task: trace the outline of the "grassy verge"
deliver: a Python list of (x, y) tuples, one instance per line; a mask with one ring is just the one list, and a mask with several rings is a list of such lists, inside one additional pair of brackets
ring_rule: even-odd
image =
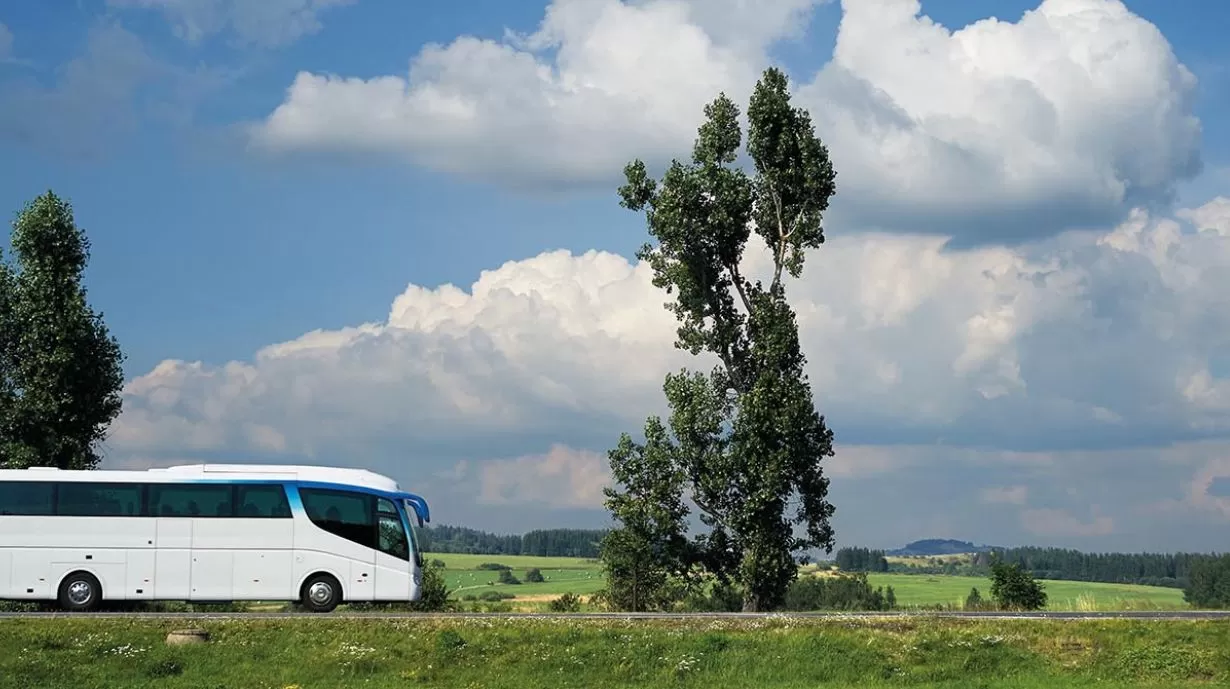
[(911, 620), (764, 620), (662, 621), (485, 619), (481, 620), (366, 620), (326, 619), (200, 621), (213, 638), (205, 645), (166, 646), (164, 635), (184, 622), (88, 619), (0, 620), (0, 689), (124, 687), (299, 689), (360, 686), (377, 688), (406, 686), (514, 688), (549, 685), (559, 687), (907, 687), (984, 688), (1209, 686), (1230, 680), (1230, 624), (1210, 622)]

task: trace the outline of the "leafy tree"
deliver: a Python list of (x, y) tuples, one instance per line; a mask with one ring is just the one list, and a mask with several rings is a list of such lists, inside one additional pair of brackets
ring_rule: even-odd
[(1196, 559), (1191, 564), (1189, 583), (1184, 592), (1184, 600), (1196, 608), (1217, 609), (1230, 607), (1230, 554), (1214, 558), (1210, 557)]
[(625, 487), (623, 492), (605, 487), (606, 505), (621, 526), (608, 532), (601, 541), (600, 554), (607, 580), (606, 600), (617, 609), (639, 611), (662, 609), (674, 599), (670, 584), (673, 577), (683, 577), (694, 559), (683, 520), (689, 512), (681, 497), (686, 474), (675, 463), (675, 451), (660, 420), (655, 417), (649, 419), (645, 427), (646, 444), (637, 444), (625, 433), (616, 448), (608, 453), (615, 482)]
[[(710, 374), (681, 372), (667, 376), (664, 388), (671, 409), (670, 426), (674, 438), (657, 438), (657, 451), (667, 458), (665, 476), (684, 475), (689, 495), (709, 533), (697, 536), (694, 555), (712, 574), (741, 583), (747, 612), (776, 608), (797, 574), (794, 552), (816, 548), (832, 549), (834, 533), (829, 521), (835, 509), (827, 500), (829, 481), (822, 473), (821, 460), (833, 455), (833, 435), (814, 407), (793, 311), (786, 298), (785, 277), (800, 277), (806, 252), (823, 244), (822, 214), (835, 190), (835, 172), (806, 111), (791, 106), (786, 75), (774, 68), (766, 70), (749, 100), (747, 150), (755, 169), (754, 177), (734, 166), (742, 141), (738, 107), (722, 93), (706, 109), (689, 165), (674, 160), (659, 183), (649, 177), (643, 162), (637, 159), (625, 168), (626, 184), (619, 189), (622, 207), (646, 213), (649, 231), (659, 244), (645, 245), (637, 255), (653, 268), (655, 285), (678, 297), (667, 306), (680, 321), (676, 346), (696, 355), (705, 350), (719, 361)], [(773, 263), (768, 284), (743, 275), (742, 255), (753, 230), (763, 242)]]
[(11, 240), (16, 268), (0, 260), (0, 466), (11, 468), (46, 465), (67, 469), (92, 469), (100, 462), (94, 446), (105, 437), (107, 427), (120, 411), (123, 355), (116, 341), (109, 334), (100, 314), (94, 313), (88, 305), (81, 277), (89, 259), (89, 240), (74, 222), (71, 206), (50, 192), (33, 199), (16, 217)]
[(885, 602), (888, 609), (895, 609), (897, 606), (897, 601), (894, 589), (890, 584), (886, 589), (885, 598)]
[(994, 561), (991, 567), (991, 594), (1001, 609), (1037, 610), (1046, 606), (1047, 596), (1041, 584), (1034, 579), (1032, 575), (1016, 563), (1008, 564), (1002, 561)]
[(510, 569), (499, 569), (498, 581), (500, 584), (511, 585), (517, 585), (521, 584), (521, 580), (517, 579)]
[(539, 583), (544, 581), (544, 578), (539, 568), (529, 568), (525, 575), (525, 582)]

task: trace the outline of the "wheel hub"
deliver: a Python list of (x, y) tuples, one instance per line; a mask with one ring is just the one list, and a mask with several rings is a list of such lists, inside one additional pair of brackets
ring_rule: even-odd
[(68, 588), (68, 597), (71, 602), (77, 605), (82, 605), (90, 601), (92, 597), (92, 588), (87, 582), (81, 581), (74, 581)]
[(332, 590), (330, 585), (324, 582), (315, 582), (309, 588), (308, 594), (311, 602), (321, 605), (326, 604), (332, 598)]

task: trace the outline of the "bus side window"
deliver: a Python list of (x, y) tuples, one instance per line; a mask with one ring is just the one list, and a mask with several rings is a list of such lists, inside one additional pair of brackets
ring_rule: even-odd
[(231, 486), (226, 484), (154, 484), (150, 486), (149, 509), (151, 514), (170, 516), (191, 517), (232, 517), (232, 506), (230, 502)]
[(253, 485), (241, 485), (237, 487), (239, 509), (236, 515), (247, 518), (290, 518), (291, 514), (288, 500), (283, 486), (274, 484), (255, 484)]
[(0, 515), (23, 515), (27, 516), (44, 515), (51, 515), (53, 511), (53, 484), (48, 482), (23, 482), (0, 482)]

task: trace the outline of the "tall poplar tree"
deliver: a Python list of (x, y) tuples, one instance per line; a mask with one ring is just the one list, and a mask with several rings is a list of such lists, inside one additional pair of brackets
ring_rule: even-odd
[(14, 221), (11, 243), (16, 265), (11, 266), (0, 257), (0, 467), (17, 468), (39, 465), (71, 469), (92, 469), (98, 465), (97, 443), (105, 437), (107, 427), (121, 410), (122, 352), (99, 315), (88, 306), (82, 276), (89, 259), (89, 240), (74, 222), (71, 206), (50, 191), (27, 204)]
[[(735, 165), (742, 142), (738, 107), (722, 93), (706, 109), (689, 165), (674, 160), (660, 182), (650, 178), (640, 159), (625, 167), (626, 184), (619, 189), (623, 207), (646, 214), (649, 232), (658, 244), (646, 244), (637, 255), (653, 267), (655, 285), (676, 297), (669, 307), (680, 321), (676, 346), (696, 355), (703, 351), (715, 355), (720, 363), (709, 373), (681, 371), (667, 376), (664, 389), (670, 407), (669, 436), (652, 417), (646, 427), (647, 445), (636, 444), (626, 433), (609, 456), (617, 487), (607, 490), (607, 506), (620, 526), (607, 541), (630, 540), (644, 544), (669, 537), (652, 549), (659, 569), (687, 572), (699, 565), (725, 583), (731, 580), (742, 587), (746, 612), (778, 608), (797, 573), (796, 554), (812, 548), (833, 549), (832, 507), (821, 461), (833, 455), (833, 434), (814, 406), (794, 314), (786, 295), (786, 279), (801, 277), (807, 252), (824, 244), (822, 217), (835, 190), (835, 171), (806, 111), (791, 106), (786, 75), (774, 68), (766, 70), (749, 100), (747, 150), (755, 169), (752, 176)], [(763, 240), (774, 266), (768, 282), (746, 278), (740, 270), (745, 247), (753, 231)], [(708, 531), (683, 545), (677, 536), (681, 528), (666, 521), (686, 519), (688, 510), (661, 508), (678, 504), (685, 494)], [(658, 501), (658, 507), (645, 504), (646, 497)]]

